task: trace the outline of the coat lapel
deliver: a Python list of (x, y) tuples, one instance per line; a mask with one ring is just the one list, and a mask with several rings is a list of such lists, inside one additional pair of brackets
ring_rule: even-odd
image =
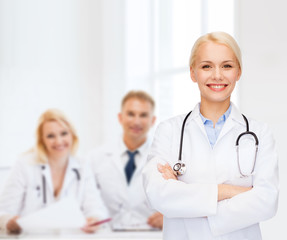
[(117, 181), (122, 181), (126, 182), (126, 178), (122, 161), (122, 155), (124, 154), (124, 150), (125, 148), (121, 145), (124, 143), (121, 143), (122, 139), (123, 138), (119, 138), (118, 141), (108, 144), (110, 145), (105, 145), (104, 149), (103, 150), (104, 155), (104, 159), (101, 160), (104, 161), (102, 166), (103, 166), (108, 169), (110, 169), (110, 174), (112, 174), (114, 178), (119, 180)]
[(123, 165), (121, 159), (121, 157), (123, 153), (121, 150), (121, 147), (118, 145), (117, 147), (112, 150), (114, 151), (108, 151), (108, 149), (105, 153), (105, 157), (106, 157), (108, 162), (110, 162), (112, 167), (116, 169), (117, 172), (121, 175), (125, 177), (123, 169)]
[(218, 137), (217, 142), (229, 132), (236, 126), (237, 126), (237, 122), (238, 123), (244, 126), (245, 124), (244, 120), (241, 114), (234, 104), (232, 102), (232, 107), (230, 115), (226, 121)]
[(205, 137), (208, 143), (209, 143), (209, 141), (204, 125), (202, 120), (200, 116), (200, 108), (199, 110), (200, 104), (197, 104), (193, 110), (189, 118), (186, 123), (186, 126), (188, 126), (188, 122), (192, 120), (194, 120), (198, 126), (200, 130)]
[(65, 191), (66, 193), (66, 189), (70, 186), (69, 185), (75, 178), (77, 181), (77, 176), (75, 170), (73, 169), (76, 169), (80, 175), (80, 165), (75, 158), (70, 157), (69, 160), (65, 175), (63, 185), (61, 191), (61, 196)]
[[(232, 102), (232, 107), (230, 115), (226, 121), (220, 133), (216, 142), (217, 142), (229, 132), (238, 124), (235, 123), (238, 123), (244, 126), (245, 126), (245, 122), (241, 114), (234, 104)], [(204, 125), (200, 116), (199, 104), (197, 104), (194, 109), (186, 123), (186, 126), (188, 126), (189, 121), (194, 120), (205, 137), (208, 142), (210, 142), (209, 141)]]
[(142, 172), (142, 171), (145, 165), (146, 165), (147, 159), (148, 150), (150, 146), (150, 143), (149, 138), (138, 150), (140, 155), (138, 156), (140, 159), (140, 161), (139, 161), (135, 171), (134, 174), (134, 175), (131, 180), (132, 183), (133, 179), (136, 179), (136, 176), (143, 173)]
[(43, 178), (44, 176), (45, 180), (46, 193), (48, 197), (47, 191), (48, 193), (48, 191), (52, 193), (53, 196), (54, 189), (52, 181), (51, 171), (49, 165), (50, 164), (41, 164), (40, 167), (42, 172)]

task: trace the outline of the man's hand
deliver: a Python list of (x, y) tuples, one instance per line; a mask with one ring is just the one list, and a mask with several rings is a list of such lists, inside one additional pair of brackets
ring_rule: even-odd
[(163, 215), (161, 213), (157, 212), (155, 213), (149, 217), (147, 223), (151, 226), (155, 228), (157, 228), (162, 229), (163, 225)]

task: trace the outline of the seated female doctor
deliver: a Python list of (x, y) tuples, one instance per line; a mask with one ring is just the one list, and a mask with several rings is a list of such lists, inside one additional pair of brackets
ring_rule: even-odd
[[(149, 156), (151, 160), (145, 168), (144, 173), (144, 188), (152, 207), (164, 215), (163, 239), (168, 240), (176, 239), (201, 240), (217, 239), (226, 240), (261, 239), (259, 222), (273, 217), (277, 211), (278, 191), (278, 179), (277, 158), (272, 134), (266, 125), (249, 118), (245, 119), (241, 113), (230, 100), (234, 88), (241, 75), (242, 67), (240, 50), (235, 40), (228, 34), (221, 32), (213, 32), (200, 37), (195, 43), (190, 55), (190, 74), (192, 81), (198, 84), (201, 96), (201, 100), (190, 113), (175, 117), (161, 123), (157, 128)], [(182, 143), (182, 152), (179, 150)]]
[(94, 232), (97, 227), (90, 226), (93, 223), (107, 217), (108, 213), (96, 188), (94, 180), (88, 168), (82, 165), (74, 155), (78, 144), (78, 138), (76, 133), (71, 124), (61, 112), (57, 110), (48, 110), (41, 115), (36, 132), (36, 144), (35, 149), (23, 155), (23, 158), (17, 161), (5, 186), (0, 196), (0, 229), (6, 229), (8, 233), (18, 233), (22, 230), (16, 222), (17, 218), (30, 214), (55, 202), (67, 196), (76, 198), (87, 220), (86, 225), (81, 229), (88, 233)]

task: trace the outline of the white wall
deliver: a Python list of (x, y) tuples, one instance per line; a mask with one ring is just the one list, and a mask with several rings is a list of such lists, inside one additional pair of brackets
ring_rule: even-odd
[(101, 104), (100, 109), (95, 113), (101, 115), (101, 122), (98, 123), (101, 125), (100, 131), (98, 133), (101, 137), (101, 143), (108, 141), (111, 137), (119, 134), (120, 130), (117, 118), (117, 113), (119, 112), (121, 99), (125, 92), (127, 81), (125, 77), (124, 39), (124, 33), (125, 26), (124, 22), (125, 16), (124, 17), (125, 1), (123, 0), (100, 0), (101, 4), (101, 15), (102, 31), (97, 35), (101, 38), (102, 44), (102, 54), (100, 88), (103, 90), (100, 92)]
[(287, 96), (286, 92), (287, 86), (287, 77), (286, 73), (287, 67), (287, 28), (284, 26), (287, 21), (287, 16), (286, 12), (287, 6), (287, 2), (279, 0), (269, 0), (265, 1), (255, 0), (251, 1), (247, 0), (242, 0), (237, 2), (237, 7), (239, 20), (237, 25), (239, 42), (244, 55), (243, 64), (243, 76), (240, 82), (240, 109), (247, 115), (268, 123), (272, 129), (276, 140), (279, 155), (280, 179), (281, 190), (279, 204), (279, 208), (276, 217), (262, 224), (263, 239), (270, 239), (283, 240), (287, 239), (287, 235), (285, 232), (285, 221), (284, 217), (287, 212), (287, 176), (286, 172), (287, 166), (287, 150), (286, 146), (287, 126), (287, 110), (286, 106), (287, 100)]
[(47, 1), (29, 0), (0, 0), (0, 117), (0, 166), (11, 165), (18, 155), (32, 147), (34, 143), (34, 133), (38, 116), (48, 108), (58, 108), (64, 111), (75, 125), (80, 138), (80, 146), (79, 153), (84, 154), (92, 148), (104, 140), (106, 132), (111, 133), (115, 128), (116, 116), (121, 98), (124, 90), (123, 60), (123, 1), (109, 0), (102, 1), (86, 0), (51, 0)]

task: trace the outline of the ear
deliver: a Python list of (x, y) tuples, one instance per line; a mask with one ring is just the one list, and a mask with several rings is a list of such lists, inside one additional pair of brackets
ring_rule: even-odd
[(236, 82), (237, 81), (240, 79), (242, 73), (241, 69), (239, 69), (237, 78)]
[(122, 113), (118, 113), (118, 120), (121, 125), (122, 123)]
[(152, 126), (155, 124), (156, 118), (157, 117), (153, 116), (152, 121)]
[(190, 68), (190, 76), (192, 80), (192, 81), (196, 83), (197, 81), (195, 75), (194, 69), (191, 67)]

